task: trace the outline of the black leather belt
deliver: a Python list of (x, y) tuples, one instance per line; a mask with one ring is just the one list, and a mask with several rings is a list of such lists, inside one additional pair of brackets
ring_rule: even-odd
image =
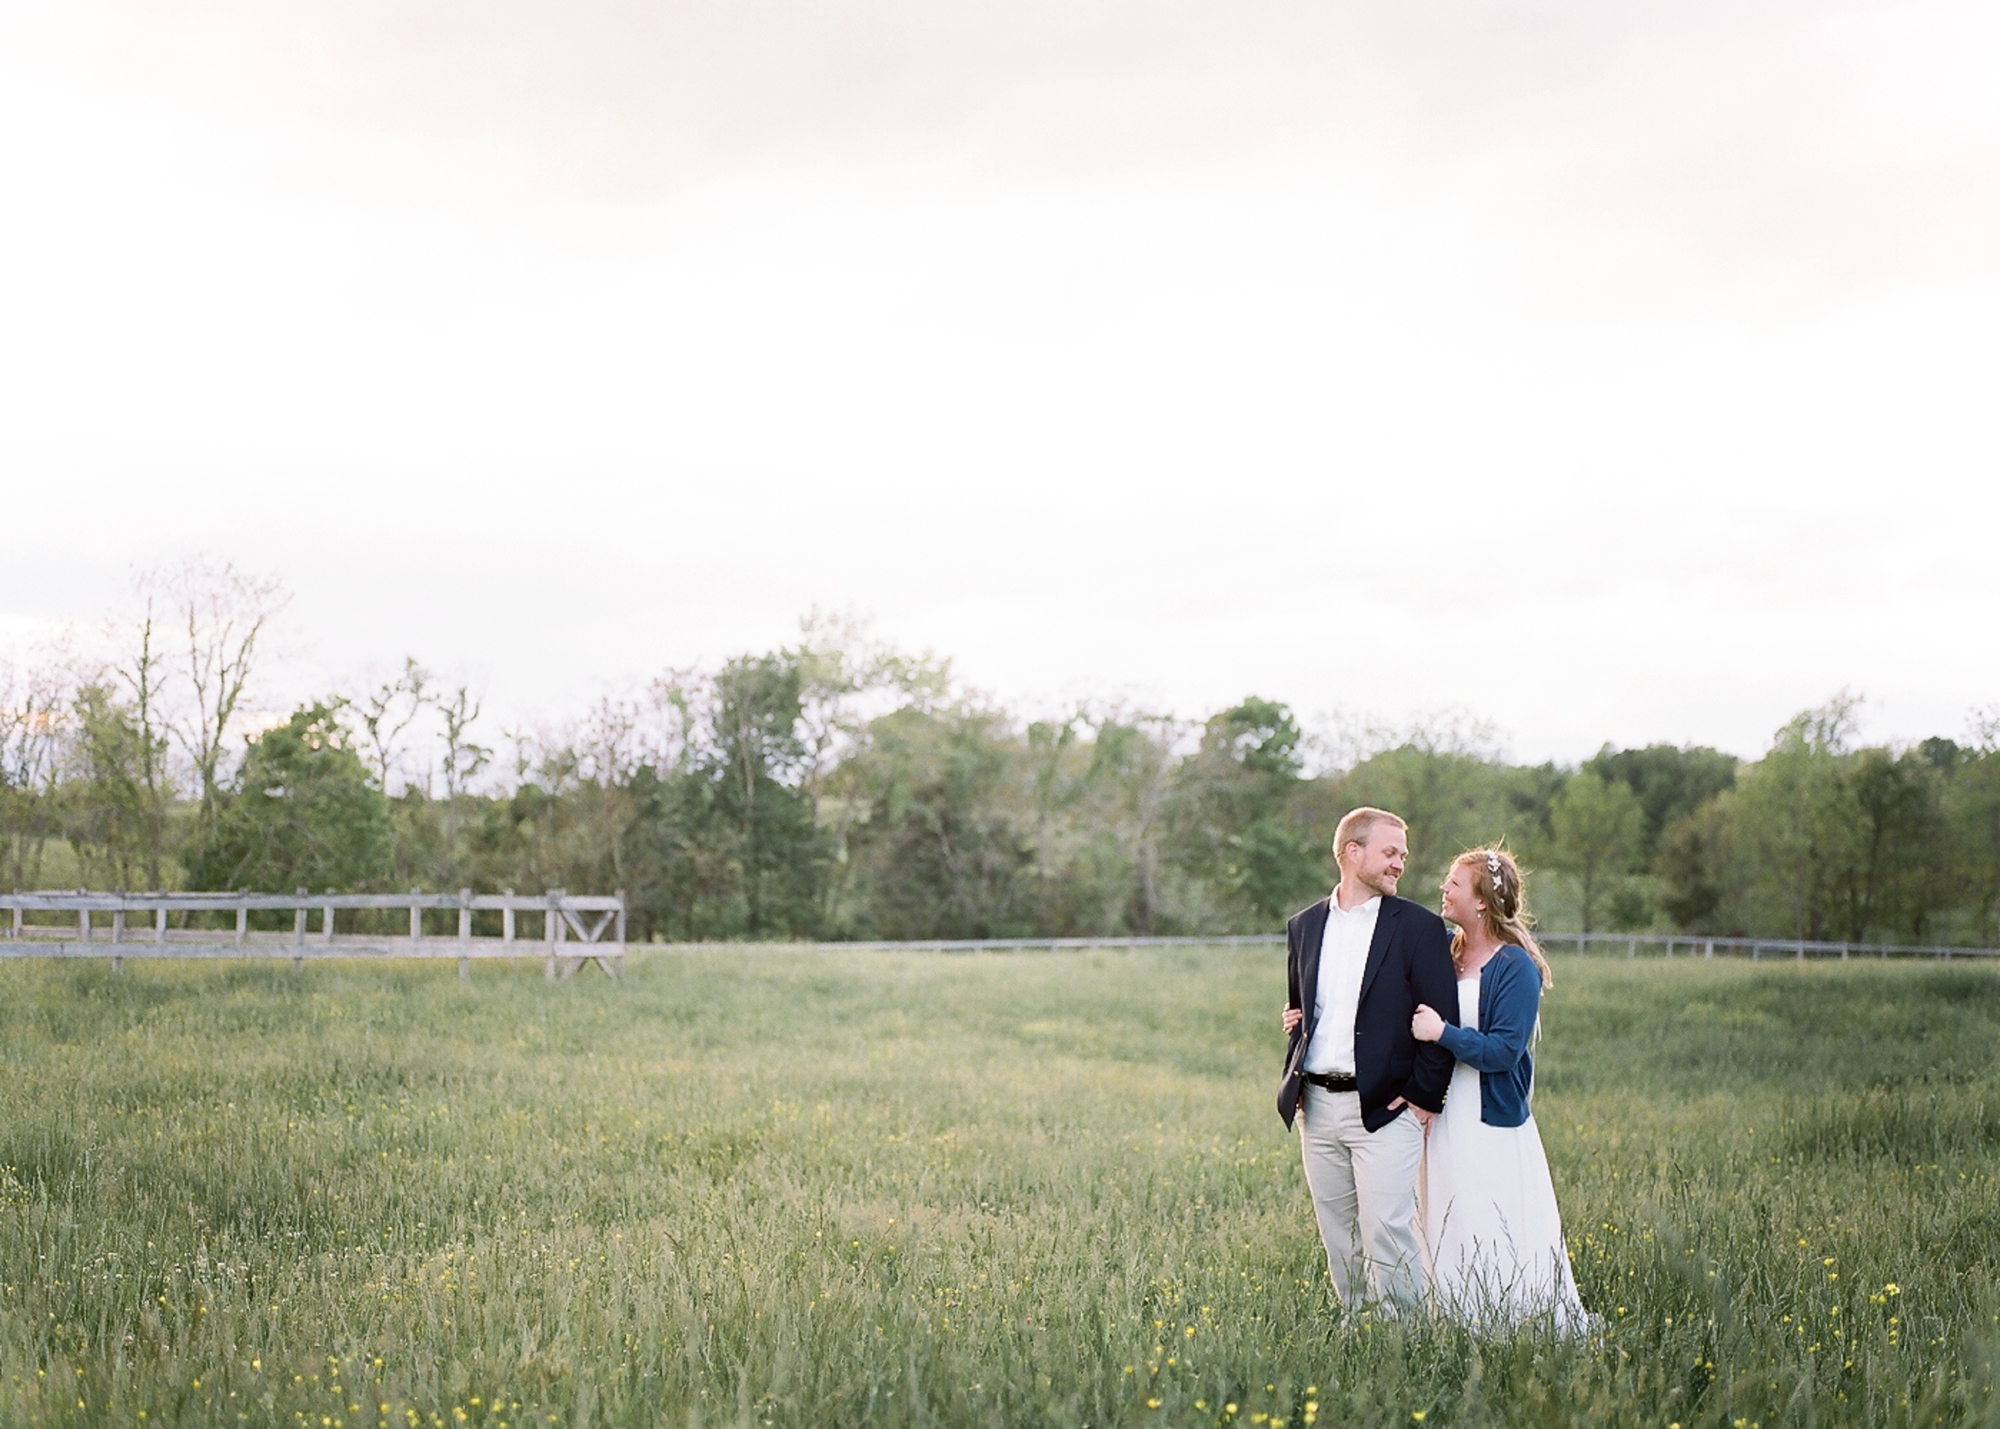
[(1344, 1093), (1358, 1091), (1358, 1081), (1353, 1075), (1333, 1074), (1319, 1074), (1304, 1071), (1301, 1075), (1303, 1082), (1330, 1092)]

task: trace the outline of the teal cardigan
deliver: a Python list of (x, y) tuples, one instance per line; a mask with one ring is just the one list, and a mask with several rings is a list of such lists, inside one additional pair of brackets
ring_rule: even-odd
[(1439, 1041), (1454, 1057), (1480, 1071), (1482, 1122), (1498, 1127), (1517, 1127), (1528, 1121), (1534, 1067), (1529, 1045), (1538, 1017), (1542, 986), (1541, 973), (1524, 947), (1507, 943), (1481, 969), (1477, 1029), (1447, 1024)]

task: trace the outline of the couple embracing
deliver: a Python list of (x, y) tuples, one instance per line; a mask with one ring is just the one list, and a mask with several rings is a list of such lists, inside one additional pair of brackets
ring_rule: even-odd
[(1333, 894), (1289, 920), (1288, 999), (1282, 1021), (1290, 1040), (1277, 1106), (1288, 1127), (1301, 1123), (1303, 1164), (1336, 1293), (1347, 1307), (1376, 1303), (1389, 1315), (1429, 1309), (1487, 1325), (1546, 1315), (1564, 1329), (1587, 1326), (1569, 1263), (1548, 1165), (1529, 1106), (1533, 1069), (1530, 1046), (1550, 971), (1526, 925), (1522, 874), (1510, 855), (1494, 849), (1473, 850), (1456, 859), (1442, 888), (1443, 918), (1395, 894), (1408, 856), (1407, 824), (1387, 811), (1361, 807), (1343, 817), (1333, 841), (1341, 878)]

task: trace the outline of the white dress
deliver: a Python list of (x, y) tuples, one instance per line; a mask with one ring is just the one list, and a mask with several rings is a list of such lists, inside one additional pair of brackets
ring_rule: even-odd
[[(1567, 1255), (1549, 1167), (1533, 1116), (1516, 1128), (1493, 1127), (1481, 1120), (1480, 1072), (1461, 1061), (1454, 1068), (1443, 1112), (1434, 1120), (1426, 1145), (1422, 1212), (1435, 1296), (1442, 1312), (1471, 1323), (1502, 1327), (1532, 1316), (1550, 1314), (1561, 1329), (1589, 1330)], [(1480, 977), (1477, 972), (1459, 981), (1460, 1025), (1477, 1029)]]

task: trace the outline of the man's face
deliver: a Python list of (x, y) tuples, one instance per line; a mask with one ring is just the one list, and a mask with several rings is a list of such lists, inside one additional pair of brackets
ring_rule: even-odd
[(1366, 888), (1385, 897), (1394, 895), (1408, 856), (1406, 832), (1385, 821), (1374, 826), (1366, 843), (1351, 841), (1346, 845), (1342, 862), (1343, 870)]

